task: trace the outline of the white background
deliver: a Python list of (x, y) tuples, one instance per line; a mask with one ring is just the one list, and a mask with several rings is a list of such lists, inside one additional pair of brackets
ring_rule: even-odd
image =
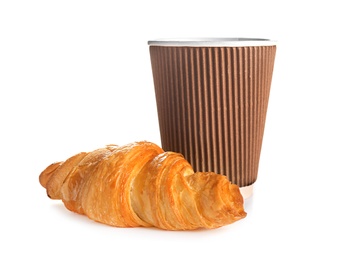
[[(0, 161), (1, 186), (0, 190), (1, 208), (0, 221), (1, 259), (33, 258), (38, 259), (79, 259), (83, 257), (98, 259), (192, 259), (196, 257), (211, 259), (284, 259), (337, 259), (337, 225), (338, 123), (337, 31), (334, 25), (338, 22), (335, 1), (235, 1), (177, 1), (71, 1), (5, 1), (0, 2)], [(37, 180), (40, 172), (52, 162), (62, 160), (81, 151), (89, 151), (111, 143), (124, 144), (145, 139), (160, 144), (157, 116), (147, 40), (163, 37), (259, 37), (277, 40), (278, 46), (258, 178), (255, 185), (254, 196), (244, 204), (249, 215), (243, 220), (219, 229), (188, 232), (171, 232), (145, 228), (123, 229), (102, 225), (66, 210), (60, 202), (50, 200)]]

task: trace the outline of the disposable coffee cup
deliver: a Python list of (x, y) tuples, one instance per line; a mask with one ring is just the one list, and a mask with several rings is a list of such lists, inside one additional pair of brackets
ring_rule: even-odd
[(163, 39), (148, 41), (150, 53), (162, 148), (167, 151), (172, 151), (180, 153), (188, 160), (196, 172), (213, 172), (226, 175), (231, 182), (239, 186), (244, 198), (250, 197), (253, 192), (253, 186), (257, 179), (263, 136), (276, 51), (276, 42), (268, 39), (244, 38), (201, 38), (197, 39)]

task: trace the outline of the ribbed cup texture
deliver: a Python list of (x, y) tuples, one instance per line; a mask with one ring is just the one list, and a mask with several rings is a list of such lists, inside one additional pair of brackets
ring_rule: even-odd
[(195, 171), (210, 171), (226, 175), (230, 181), (242, 187), (252, 184), (256, 181), (257, 177), (270, 89), (276, 50), (276, 46), (232, 47), (182, 47), (150, 46), (150, 51), (155, 90), (162, 147), (164, 150), (182, 153), (191, 164)]

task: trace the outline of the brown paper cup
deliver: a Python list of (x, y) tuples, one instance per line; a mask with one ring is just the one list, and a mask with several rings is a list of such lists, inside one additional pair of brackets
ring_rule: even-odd
[(195, 171), (210, 171), (227, 176), (231, 182), (240, 186), (243, 196), (248, 198), (252, 193), (252, 186), (257, 179), (259, 163), (271, 82), (272, 78), (276, 48), (275, 42), (265, 39), (231, 38), (209, 38), (207, 39), (169, 39), (149, 41), (151, 62), (154, 82), (162, 147), (165, 151), (174, 151), (183, 154), (193, 167)]

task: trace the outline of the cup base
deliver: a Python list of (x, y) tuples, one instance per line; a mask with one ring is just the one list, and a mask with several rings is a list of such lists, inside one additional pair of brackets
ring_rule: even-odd
[(252, 184), (247, 186), (241, 187), (240, 186), (240, 191), (242, 195), (244, 200), (247, 199), (252, 196), (253, 192), (253, 185), (255, 184)]

